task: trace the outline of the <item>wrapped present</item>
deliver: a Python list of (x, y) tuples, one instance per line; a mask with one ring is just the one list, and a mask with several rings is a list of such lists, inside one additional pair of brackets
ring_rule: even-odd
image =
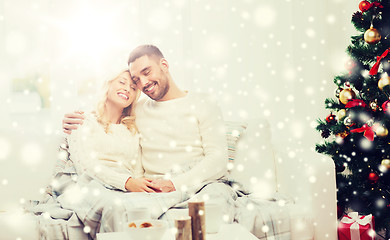
[(357, 212), (352, 212), (347, 215), (344, 215), (340, 222), (338, 226), (338, 240), (375, 240), (374, 222), (374, 218), (371, 214), (366, 216), (359, 216)]

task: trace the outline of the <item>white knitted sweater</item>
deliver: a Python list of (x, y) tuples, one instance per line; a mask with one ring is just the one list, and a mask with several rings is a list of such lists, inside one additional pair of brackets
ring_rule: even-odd
[(142, 164), (145, 171), (145, 176), (152, 177), (165, 177), (170, 179), (177, 190), (196, 189), (201, 186), (206, 181), (212, 181), (224, 176), (227, 172), (227, 145), (223, 120), (221, 110), (211, 98), (206, 94), (190, 93), (184, 97), (167, 101), (158, 102), (148, 99), (139, 101), (136, 106), (136, 123), (141, 135), (140, 143), (142, 150)]
[(125, 183), (129, 177), (139, 177), (143, 175), (143, 169), (140, 162), (139, 143), (139, 134), (133, 135), (124, 124), (110, 124), (108, 133), (105, 132), (103, 126), (97, 122), (96, 117), (92, 114), (85, 114), (86, 118), (81, 126), (76, 130), (72, 131), (72, 133), (68, 138), (70, 158), (74, 163), (78, 174), (89, 174), (90, 176), (118, 189), (125, 191)]

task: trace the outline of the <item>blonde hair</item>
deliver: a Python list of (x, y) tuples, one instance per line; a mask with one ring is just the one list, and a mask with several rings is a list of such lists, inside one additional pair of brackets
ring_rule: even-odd
[[(130, 76), (129, 70), (127, 69), (122, 71), (121, 71), (116, 77), (110, 80), (105, 82), (103, 86), (103, 92), (102, 96), (98, 102), (96, 110), (94, 113), (96, 114), (97, 120), (104, 128), (105, 132), (108, 133), (110, 124), (105, 118), (106, 106), (107, 99), (108, 95), (108, 91), (110, 86), (112, 82), (122, 75), (124, 73), (128, 73)], [(140, 95), (140, 91), (137, 87), (136, 92), (136, 97), (132, 103), (127, 107), (123, 109), (122, 114), (120, 118), (120, 123), (124, 125), (130, 130), (132, 134), (136, 134), (138, 131), (135, 121), (135, 104), (138, 99)]]

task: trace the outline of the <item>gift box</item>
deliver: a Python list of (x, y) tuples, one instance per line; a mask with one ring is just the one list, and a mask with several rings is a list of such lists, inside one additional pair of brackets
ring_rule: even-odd
[(344, 215), (340, 222), (338, 226), (338, 240), (375, 240), (374, 222), (374, 218), (371, 214), (366, 216), (359, 216), (357, 212), (352, 212), (347, 215)]

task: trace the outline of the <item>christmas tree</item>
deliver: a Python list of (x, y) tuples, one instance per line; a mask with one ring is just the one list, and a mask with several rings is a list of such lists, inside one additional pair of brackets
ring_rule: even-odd
[(351, 38), (351, 43), (347, 48), (347, 52), (351, 59), (346, 66), (347, 71), (335, 77), (334, 82), (337, 86), (335, 93), (335, 98), (329, 98), (325, 100), (326, 108), (330, 110), (330, 114), (323, 120), (318, 120), (317, 130), (321, 132), (321, 136), (326, 139), (323, 143), (316, 145), (316, 151), (331, 156), (335, 163), (337, 175), (338, 216), (349, 209), (358, 212), (362, 215), (372, 214), (375, 218), (375, 231), (386, 229), (389, 236), (390, 231), (390, 138), (388, 130), (390, 126), (390, 0), (380, 1), (362, 1), (357, 7), (361, 10), (354, 13), (351, 21), (359, 33)]

